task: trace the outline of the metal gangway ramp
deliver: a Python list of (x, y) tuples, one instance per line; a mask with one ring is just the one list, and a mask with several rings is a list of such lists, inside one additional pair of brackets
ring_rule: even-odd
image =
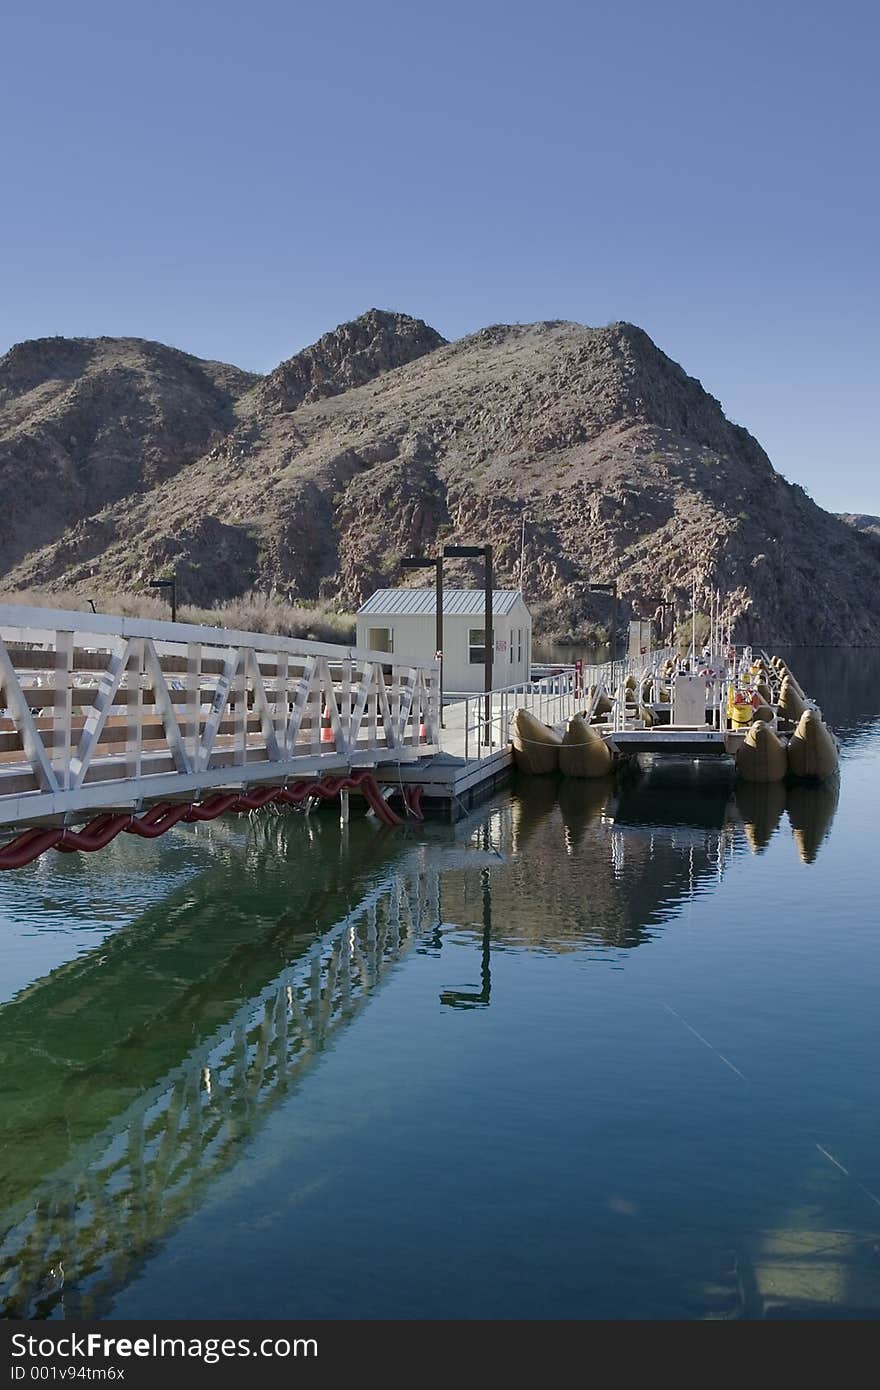
[(410, 762), (439, 751), (439, 668), (357, 648), (212, 627), (0, 604), (0, 831), (81, 821), (91, 813), (139, 809), (151, 803), (197, 799), (218, 791), (285, 786), (293, 780)]

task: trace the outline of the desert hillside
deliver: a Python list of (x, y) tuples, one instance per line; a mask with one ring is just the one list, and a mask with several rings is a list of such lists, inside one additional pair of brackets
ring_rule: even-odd
[(298, 601), (321, 598), (351, 608), (376, 586), (399, 581), (398, 556), (446, 542), (493, 542), (500, 584), (518, 581), (522, 519), (526, 519), (525, 591), (547, 631), (577, 633), (582, 622), (607, 621), (607, 601), (588, 593), (583, 579), (617, 580), (626, 611), (650, 617), (664, 600), (687, 611), (694, 572), (701, 590), (717, 587), (734, 595), (741, 640), (877, 643), (880, 639), (880, 549), (874, 535), (820, 509), (801, 488), (782, 479), (752, 435), (726, 419), (718, 402), (632, 324), (590, 328), (567, 321), (492, 327), (450, 344), (421, 320), (373, 309), (260, 378), (141, 340), (47, 340), (19, 345), (0, 360), (0, 472), (7, 501), (0, 542), (0, 587), (94, 592), (131, 590), (171, 566), (187, 599), (203, 605), (258, 589)]

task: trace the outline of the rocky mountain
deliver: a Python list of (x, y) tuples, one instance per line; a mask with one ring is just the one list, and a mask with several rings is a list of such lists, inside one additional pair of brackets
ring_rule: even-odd
[(0, 528), (0, 574), (78, 522), (116, 501), (151, 489), (200, 456), (213, 441), (226, 435), (235, 423), (235, 404), (258, 378), (236, 368), (199, 359), (160, 344), (134, 339), (78, 339), (48, 338), (18, 344), (0, 359), (0, 493), (4, 498), (3, 524)]
[(861, 532), (872, 534), (880, 538), (880, 517), (868, 514), (861, 514), (843, 513), (838, 515), (839, 519)]
[(880, 642), (880, 550), (874, 538), (819, 508), (801, 488), (782, 479), (751, 434), (726, 419), (719, 403), (632, 324), (595, 329), (564, 321), (491, 327), (451, 344), (421, 321), (375, 309), (319, 340), (261, 379), (137, 340), (50, 340), (22, 345), (0, 360), (0, 464), (14, 508), (0, 536), (2, 588), (130, 589), (171, 565), (187, 598), (204, 604), (261, 588), (297, 600), (327, 597), (351, 607), (378, 585), (399, 581), (398, 556), (453, 541), (493, 543), (500, 584), (517, 583), (525, 517), (525, 591), (547, 629), (575, 633), (585, 620), (607, 620), (608, 602), (587, 591), (586, 578), (618, 581), (622, 614), (652, 615), (662, 601), (688, 612), (694, 573), (701, 593), (716, 587), (731, 595), (742, 641)]

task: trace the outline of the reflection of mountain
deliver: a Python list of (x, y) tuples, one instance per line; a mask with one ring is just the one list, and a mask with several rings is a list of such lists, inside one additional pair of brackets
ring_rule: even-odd
[(786, 649), (781, 653), (792, 668), (805, 691), (817, 701), (827, 722), (837, 735), (844, 747), (862, 734), (866, 725), (876, 722), (880, 714), (880, 656), (875, 648), (842, 648), (833, 649), (813, 648)]
[[(355, 1012), (423, 923), (425, 879), (417, 853), (363, 823), (352, 823), (348, 851), (341, 864), (338, 837), (328, 836), (332, 853), (309, 852), (303, 819), (286, 817), (269, 824), (271, 844), (250, 846), (236, 861), (206, 873), (88, 955), (55, 972), (0, 1011), (4, 1101), (0, 1123), (0, 1301), (11, 1316), (45, 1315), (63, 1298), (67, 1316), (97, 1316), (155, 1242), (196, 1204), (202, 1192), (333, 1032)], [(294, 855), (305, 865), (298, 877), (280, 871)]]

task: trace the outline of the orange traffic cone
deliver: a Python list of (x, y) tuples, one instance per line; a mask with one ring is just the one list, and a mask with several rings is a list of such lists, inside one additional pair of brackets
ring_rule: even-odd
[(322, 708), (320, 742), (323, 744), (333, 744), (335, 741), (328, 709), (325, 703)]

